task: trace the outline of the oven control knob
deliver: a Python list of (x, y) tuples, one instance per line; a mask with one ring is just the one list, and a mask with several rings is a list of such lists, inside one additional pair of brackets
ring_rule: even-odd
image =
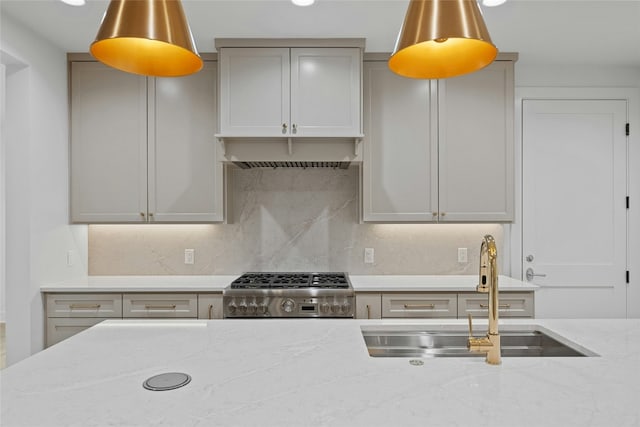
[(351, 307), (351, 305), (349, 301), (345, 301), (342, 305), (341, 307), (342, 309), (342, 313), (348, 313)]
[(281, 305), (284, 312), (289, 313), (293, 312), (295, 306), (295, 302), (291, 299), (286, 299)]
[(228, 312), (231, 314), (235, 314), (237, 310), (237, 304), (236, 306), (235, 302), (230, 302), (232, 303), (228, 304)]
[(258, 309), (258, 313), (261, 314), (267, 314), (268, 312), (268, 306), (266, 304), (262, 304), (257, 307)]
[(251, 303), (248, 308), (250, 314), (256, 314), (258, 310), (258, 308), (257, 304), (253, 303)]
[(326, 302), (323, 302), (320, 307), (320, 311), (325, 314), (329, 313), (330, 309), (330, 304)]
[(245, 313), (247, 312), (247, 304), (245, 302), (241, 302), (238, 307), (239, 311), (244, 314)]
[(333, 303), (333, 305), (331, 307), (331, 312), (335, 314), (339, 313), (341, 309), (341, 305), (336, 302), (337, 303)]

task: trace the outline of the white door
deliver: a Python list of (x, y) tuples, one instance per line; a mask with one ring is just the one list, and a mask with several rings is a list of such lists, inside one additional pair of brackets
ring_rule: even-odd
[(522, 107), (523, 163), (523, 188), (522, 192), (523, 216), (522, 256), (524, 281), (528, 268), (534, 274), (532, 282), (543, 287), (536, 293), (536, 316), (566, 318), (601, 317), (626, 317), (626, 270), (627, 228), (626, 190), (627, 102), (623, 100), (525, 100)]

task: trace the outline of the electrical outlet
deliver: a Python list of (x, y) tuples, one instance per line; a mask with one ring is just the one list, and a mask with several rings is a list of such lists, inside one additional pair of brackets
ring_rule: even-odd
[(364, 253), (364, 262), (369, 264), (373, 264), (375, 259), (374, 248), (365, 248)]
[(467, 263), (468, 261), (468, 252), (467, 248), (458, 248), (458, 262), (461, 263)]
[(184, 263), (187, 264), (194, 264), (195, 252), (195, 250), (193, 249), (185, 249), (184, 252)]

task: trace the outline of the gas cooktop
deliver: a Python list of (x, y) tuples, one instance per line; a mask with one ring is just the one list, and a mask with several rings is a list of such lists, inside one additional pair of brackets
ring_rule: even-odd
[(346, 273), (331, 272), (250, 272), (240, 276), (223, 290), (224, 318), (305, 317), (354, 317), (354, 291)]

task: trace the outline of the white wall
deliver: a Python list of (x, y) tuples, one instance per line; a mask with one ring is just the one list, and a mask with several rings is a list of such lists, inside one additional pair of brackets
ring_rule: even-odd
[[(52, 45), (3, 14), (0, 18), (2, 60), (7, 65), (6, 86), (6, 126), (4, 130), (6, 203), (6, 281), (7, 363), (12, 364), (42, 349), (44, 340), (43, 304), (39, 289), (43, 280), (54, 281), (86, 275), (87, 233), (86, 226), (68, 226), (68, 115), (66, 53)], [(66, 266), (67, 250), (76, 254), (74, 266)]]
[(5, 120), (5, 101), (6, 97), (5, 82), (6, 68), (4, 63), (0, 63), (0, 323), (5, 322), (6, 316), (5, 311), (6, 303), (5, 245), (6, 240), (5, 227), (5, 140), (4, 136)]

